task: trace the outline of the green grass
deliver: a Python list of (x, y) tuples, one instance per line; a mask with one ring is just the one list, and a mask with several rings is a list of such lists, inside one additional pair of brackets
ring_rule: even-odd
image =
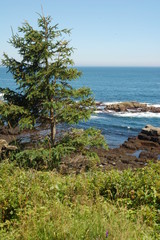
[(45, 172), (21, 169), (10, 163), (4, 161), (0, 166), (0, 240), (7, 240), (15, 239), (24, 240), (53, 240), (88, 239), (95, 240), (106, 239), (105, 234), (108, 229), (108, 239), (114, 240), (119, 240), (160, 239), (160, 218), (159, 214), (160, 200), (160, 164), (152, 164), (146, 168), (137, 170), (133, 172), (129, 170), (123, 172), (113, 171), (104, 173), (99, 171), (93, 171), (76, 175), (63, 176), (55, 172)]

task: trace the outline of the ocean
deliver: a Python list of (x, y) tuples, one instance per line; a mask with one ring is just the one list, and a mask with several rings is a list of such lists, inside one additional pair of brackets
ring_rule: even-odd
[[(82, 72), (82, 76), (76, 81), (72, 83), (74, 87), (78, 88), (84, 86), (92, 88), (93, 95), (96, 101), (99, 101), (105, 104), (128, 101), (137, 101), (142, 103), (146, 103), (149, 105), (160, 106), (160, 67), (76, 67)], [(145, 125), (150, 124), (160, 128), (160, 113), (140, 113), (136, 112), (132, 113), (104, 113), (103, 111), (99, 111), (99, 112), (91, 116), (91, 119), (87, 122), (79, 122), (78, 127), (82, 128), (95, 127), (101, 130), (107, 141), (109, 147), (113, 148), (117, 147), (130, 137), (132, 136), (136, 136)], [(9, 87), (13, 89), (17, 88), (10, 73), (6, 73), (6, 69), (4, 67), (0, 67), (0, 87)]]

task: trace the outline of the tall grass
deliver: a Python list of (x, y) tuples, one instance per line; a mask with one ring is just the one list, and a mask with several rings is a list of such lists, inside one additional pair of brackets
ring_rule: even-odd
[(106, 239), (106, 231), (108, 231), (108, 239), (114, 240), (121, 240), (160, 239), (159, 230), (159, 215), (160, 183), (160, 164), (153, 164), (146, 168), (132, 172), (129, 170), (123, 172), (113, 171), (105, 173), (97, 171), (85, 173), (77, 175), (63, 176), (55, 172), (43, 172), (30, 170), (26, 171), (6, 162), (0, 164), (0, 207), (1, 211), (0, 220), (0, 239), (5, 240), (17, 239), (32, 240), (66, 240), (75, 239), (94, 240)]

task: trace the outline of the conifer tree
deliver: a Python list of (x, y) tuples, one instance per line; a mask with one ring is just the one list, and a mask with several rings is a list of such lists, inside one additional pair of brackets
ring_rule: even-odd
[(14, 34), (12, 31), (12, 36), (9, 42), (13, 47), (17, 49), (20, 61), (5, 54), (2, 62), (12, 74), (17, 85), (16, 91), (12, 91), (9, 89), (0, 89), (4, 94), (5, 102), (0, 104), (1, 118), (1, 122), (8, 122), (12, 127), (17, 125), (21, 128), (30, 128), (35, 127), (36, 124), (49, 123), (51, 132), (50, 137), (52, 145), (54, 144), (56, 133), (56, 126), (60, 123), (77, 123), (81, 120), (88, 120), (94, 108), (94, 100), (91, 95), (91, 89), (84, 87), (75, 90), (71, 84), (71, 80), (75, 80), (82, 74), (77, 69), (73, 67), (73, 63), (71, 56), (73, 49), (69, 44), (70, 44), (69, 40), (66, 40), (66, 36), (71, 33), (69, 29), (59, 29), (58, 24), (52, 26), (52, 20), (50, 16), (46, 17), (39, 15), (38, 22), (38, 29), (34, 29), (27, 21), (22, 26), (18, 28), (18, 33)]

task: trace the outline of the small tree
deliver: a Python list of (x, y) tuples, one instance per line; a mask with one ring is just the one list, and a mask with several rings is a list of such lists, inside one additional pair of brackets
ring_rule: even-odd
[(8, 55), (4, 54), (3, 64), (12, 73), (17, 85), (17, 91), (12, 91), (9, 89), (1, 89), (4, 95), (6, 102), (0, 105), (1, 115), (1, 122), (7, 121), (11, 126), (15, 126), (17, 124), (22, 128), (32, 128), (38, 123), (49, 123), (51, 131), (50, 139), (52, 144), (54, 144), (56, 133), (56, 126), (60, 123), (77, 123), (81, 120), (87, 120), (93, 111), (94, 101), (91, 95), (91, 89), (84, 87), (77, 89), (73, 89), (71, 85), (71, 80), (77, 79), (81, 74), (76, 68), (72, 68), (74, 62), (70, 59), (73, 48), (69, 46), (69, 41), (65, 39), (63, 35), (70, 34), (70, 30), (65, 29), (59, 30), (58, 25), (51, 26), (51, 17), (46, 17), (39, 15), (38, 22), (38, 30), (33, 28), (27, 21), (22, 26), (18, 28), (18, 34), (13, 34), (9, 42), (13, 47), (17, 49), (20, 56), (20, 60), (8, 57)]

